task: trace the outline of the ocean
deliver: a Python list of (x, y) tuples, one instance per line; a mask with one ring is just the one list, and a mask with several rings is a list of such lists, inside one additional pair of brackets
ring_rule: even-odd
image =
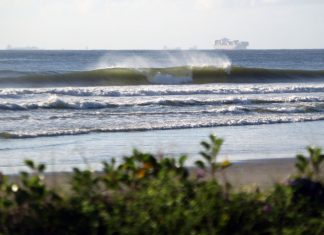
[(212, 133), (225, 139), (222, 157), (234, 161), (240, 161), (271, 158), (294, 157), (297, 152), (303, 152), (304, 147), (314, 144), (324, 147), (324, 50), (239, 50), (227, 51), (205, 50), (177, 51), (66, 51), (26, 51), (4, 50), (0, 52), (0, 171), (7, 173), (15, 173), (23, 167), (23, 160), (27, 158), (47, 163), (50, 171), (69, 171), (75, 166), (98, 169), (101, 162), (115, 157), (118, 161), (125, 155), (130, 154), (134, 146), (144, 151), (177, 156), (186, 152), (189, 156), (188, 164), (193, 164), (200, 150), (199, 142)]

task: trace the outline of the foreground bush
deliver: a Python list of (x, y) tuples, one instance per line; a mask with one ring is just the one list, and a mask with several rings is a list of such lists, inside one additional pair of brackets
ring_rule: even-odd
[(187, 157), (183, 156), (178, 158), (156, 157), (150, 154), (134, 151), (132, 156), (124, 158), (122, 163), (118, 164), (113, 160), (108, 163), (104, 163), (102, 172), (94, 173), (88, 170), (74, 169), (68, 188), (64, 190), (54, 189), (47, 187), (44, 182), (44, 164), (37, 165), (30, 160), (25, 163), (32, 169), (32, 173), (22, 172), (17, 183), (9, 182), (5, 176), (0, 177), (0, 234), (111, 234), (219, 234), (223, 235), (232, 234), (291, 234), (324, 235), (324, 188), (320, 170), (324, 158), (319, 149), (309, 148), (309, 158), (298, 154), (296, 162), (297, 173), (288, 183), (275, 185), (266, 192), (261, 192), (257, 189), (253, 192), (246, 192), (233, 190), (229, 182), (219, 184), (215, 176), (216, 172), (221, 172), (231, 164), (227, 161), (218, 162), (217, 157), (223, 141), (211, 135), (209, 141), (202, 142), (203, 150), (201, 154), (203, 159), (196, 162), (197, 168), (192, 174), (184, 165)]

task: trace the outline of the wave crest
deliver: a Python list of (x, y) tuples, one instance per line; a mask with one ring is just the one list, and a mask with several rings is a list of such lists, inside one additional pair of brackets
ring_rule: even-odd
[(315, 121), (324, 120), (324, 115), (316, 115), (318, 116), (288, 117), (284, 117), (276, 116), (271, 118), (267, 117), (260, 118), (254, 119), (245, 119), (229, 120), (222, 122), (210, 120), (206, 121), (199, 121), (194, 123), (188, 122), (175, 123), (171, 123), (167, 125), (151, 125), (136, 127), (124, 127), (98, 128), (85, 128), (53, 130), (41, 131), (43, 130), (36, 130), (32, 132), (27, 131), (13, 132), (0, 132), (0, 139), (3, 138), (11, 139), (20, 138), (25, 138), (48, 137), (52, 136), (73, 135), (77, 135), (93, 133), (108, 132), (129, 132), (138, 131), (161, 130), (179, 129), (190, 128), (198, 128), (222, 126), (231, 126), (254, 125), (285, 123)]
[(144, 96), (168, 96), (179, 95), (183, 96), (188, 95), (210, 95), (253, 94), (272, 94), (295, 93), (313, 93), (324, 92), (324, 84), (293, 84), (289, 84), (271, 85), (253, 84), (227, 85), (229, 84), (221, 85), (194, 85), (172, 86), (168, 85), (152, 86), (142, 86), (132, 87), (128, 86), (120, 87), (75, 87), (53, 88), (46, 88), (8, 89), (0, 89), (0, 98), (9, 98), (14, 99), (37, 95), (56, 95), (82, 97), (92, 96), (109, 97), (121, 97)]
[(306, 96), (301, 97), (297, 96), (282, 97), (264, 98), (228, 97), (230, 98), (210, 98), (206, 99), (194, 98), (157, 98), (141, 100), (136, 99), (132, 100), (128, 99), (123, 101), (101, 101), (93, 100), (95, 101), (81, 100), (65, 100), (55, 95), (50, 97), (47, 101), (41, 101), (19, 102), (16, 103), (12, 102), (6, 102), (0, 103), (0, 110), (17, 110), (50, 109), (98, 109), (122, 107), (139, 106), (174, 106), (178, 107), (189, 106), (214, 105), (236, 105), (241, 104), (245, 105), (256, 104), (270, 104), (291, 103), (304, 102), (302, 103), (317, 102), (324, 102), (324, 97)]
[(62, 74), (45, 73), (39, 74), (33, 74), (15, 77), (0, 77), (0, 87), (43, 87), (78, 86), (91, 86), (138, 85), (161, 84), (196, 84), (219, 83), (267, 83), (308, 81), (306, 82), (324, 81), (324, 70), (294, 70), (272, 69), (255, 68), (231, 67), (230, 72), (227, 68), (207, 67), (188, 67), (153, 68), (143, 68), (139, 69), (131, 68), (111, 68), (79, 72), (74, 72)]

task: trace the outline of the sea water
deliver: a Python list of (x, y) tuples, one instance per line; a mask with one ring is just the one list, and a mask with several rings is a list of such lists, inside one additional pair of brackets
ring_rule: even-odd
[(283, 50), (201, 51), (192, 51), (0, 51), (0, 167), (3, 172), (16, 173), (21, 167), (24, 159), (28, 158), (48, 164), (51, 171), (68, 171), (74, 166), (88, 166), (97, 169), (102, 161), (107, 161), (114, 157), (119, 160), (125, 155), (130, 154), (134, 146), (145, 151), (175, 156), (185, 153), (189, 155), (188, 164), (193, 164), (200, 150), (199, 142), (211, 133), (215, 134), (226, 139), (221, 157), (236, 161), (271, 158), (294, 157), (295, 153), (302, 151), (306, 145), (314, 144), (324, 146), (324, 50)]

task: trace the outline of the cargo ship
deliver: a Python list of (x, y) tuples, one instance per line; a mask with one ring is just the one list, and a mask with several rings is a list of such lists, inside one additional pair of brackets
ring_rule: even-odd
[(224, 39), (216, 40), (215, 39), (214, 45), (214, 49), (225, 50), (245, 50), (249, 46), (249, 42), (245, 41), (233, 40), (231, 40), (227, 38), (222, 38)]

